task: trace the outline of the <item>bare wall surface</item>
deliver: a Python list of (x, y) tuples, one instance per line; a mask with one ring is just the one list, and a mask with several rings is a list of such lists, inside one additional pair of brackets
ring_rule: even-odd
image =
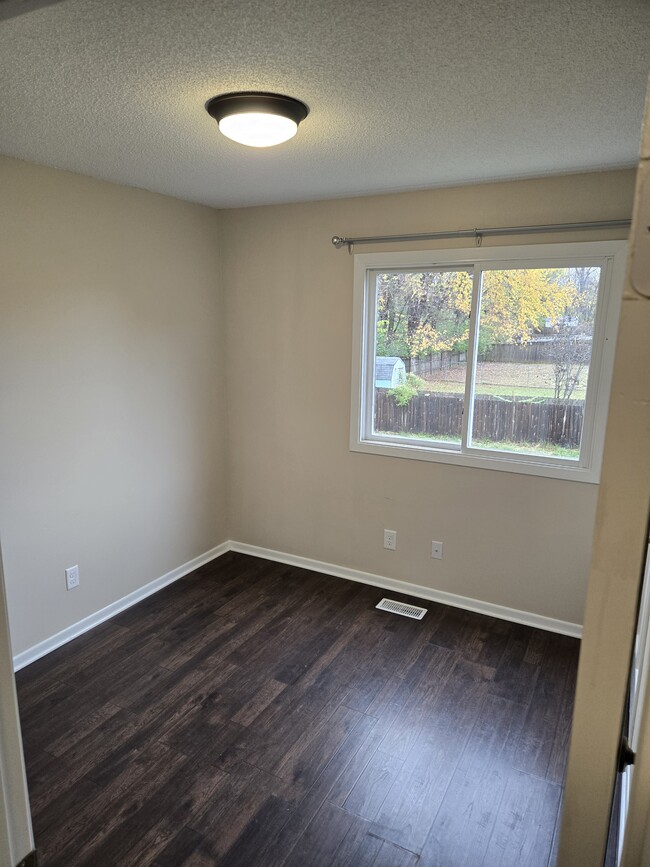
[[(581, 623), (598, 490), (595, 485), (349, 452), (353, 258), (330, 244), (331, 235), (367, 235), (491, 226), (630, 218), (635, 173), (624, 171), (578, 175), (374, 197), (224, 211), (223, 236), (223, 273), (226, 298), (228, 377), (228, 452), (230, 537), (239, 541), (300, 555), (570, 622)], [(493, 239), (486, 243), (531, 243), (625, 237), (621, 234), (600, 232)], [(383, 528), (398, 530), (397, 552), (383, 550)], [(431, 539), (444, 541), (444, 561), (430, 558)]]
[[(223, 320), (218, 247), (220, 215), (209, 208), (1, 157), (0, 262), (0, 518), (7, 590), (15, 655), (219, 544), (227, 538), (224, 467), (224, 369)], [(79, 564), (80, 588), (66, 592), (64, 568)]]

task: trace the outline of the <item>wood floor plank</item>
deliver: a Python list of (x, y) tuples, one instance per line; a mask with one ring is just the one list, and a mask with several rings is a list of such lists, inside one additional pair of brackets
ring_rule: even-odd
[(103, 786), (109, 785), (133, 759), (154, 743), (162, 743), (165, 733), (173, 728), (178, 722), (194, 712), (197, 706), (209, 699), (205, 692), (186, 692), (172, 704), (162, 702), (139, 715), (129, 710), (124, 710), (105, 721), (87, 736), (71, 747), (63, 756), (69, 765), (74, 768), (76, 774), (90, 774), (95, 782)]
[(415, 755), (405, 761), (403, 767), (383, 801), (373, 823), (372, 832), (383, 839), (419, 853), (425, 842), (430, 829), (441, 805), (446, 791), (455, 771), (455, 763), (452, 754), (429, 747), (424, 748)]
[(157, 856), (153, 863), (153, 867), (180, 867), (188, 861), (194, 854), (204, 841), (204, 839), (201, 835), (189, 828), (183, 827), (167, 844)]
[(518, 728), (512, 702), (492, 696), (487, 696), (450, 783), (421, 853), (422, 862), (429, 864), (469, 865), (480, 863), (490, 840), (507, 783), (509, 766), (503, 762), (503, 754), (514, 727)]
[[(445, 867), (552, 866), (571, 719), (578, 648), (576, 640), (428, 602), (423, 622), (396, 617), (375, 609), (382, 590), (230, 552), (19, 672), (17, 682), (34, 824), (42, 867), (216, 867), (272, 867), (333, 865), (345, 867)], [(402, 602), (422, 603), (413, 597), (395, 594)]]
[(370, 830), (371, 823), (355, 816), (354, 819), (348, 831), (338, 847), (331, 862), (332, 866), (356, 863), (350, 859), (356, 857), (360, 847)]
[(287, 601), (278, 596), (274, 597), (258, 596), (256, 602), (251, 598), (249, 607), (241, 620), (234, 616), (226, 618), (234, 622), (232, 629), (226, 631), (208, 644), (194, 655), (191, 661), (194, 666), (200, 666), (204, 671), (208, 672), (225, 663), (232, 652), (241, 646), (251, 636), (273, 619), (280, 611), (286, 607)]
[(74, 856), (80, 867), (95, 867), (99, 864), (149, 864), (164, 850), (176, 833), (177, 829), (185, 826), (185, 821), (206, 802), (221, 782), (222, 776), (211, 768), (203, 768), (193, 765), (190, 774), (186, 765), (181, 765), (174, 774), (167, 774), (155, 792), (145, 799), (138, 809), (132, 812), (99, 843), (95, 838), (86, 849)]
[(403, 691), (404, 701), (413, 691), (422, 685), (426, 688), (431, 681), (440, 677), (441, 660), (452, 658), (452, 653), (444, 652), (438, 647), (429, 643), (422, 645), (417, 656), (405, 671), (401, 679), (400, 689), (398, 689), (392, 700), (398, 704)]
[(273, 768), (273, 772), (281, 778), (300, 783), (306, 787), (311, 786), (336, 752), (339, 747), (361, 719), (361, 713), (340, 705), (330, 716), (324, 715), (317, 725), (311, 726), (301, 733), (281, 759)]
[(278, 779), (267, 773), (242, 762), (228, 773), (212, 797), (206, 804), (204, 809), (189, 819), (186, 825), (203, 836), (204, 840), (196, 851), (204, 858), (213, 858), (208, 863), (217, 864), (234, 844), (257, 814), (264, 803), (272, 796), (282, 799), (286, 789)]
[[(303, 741), (311, 736), (316, 727), (323, 727), (327, 721), (342, 705), (345, 689), (339, 683), (337, 679), (323, 676), (319, 681), (303, 693), (286, 690), (266, 710), (261, 713), (242, 739), (242, 744), (249, 752), (249, 761), (259, 767), (271, 771), (279, 765), (290, 750), (294, 748), (298, 738)], [(358, 719), (360, 714), (345, 708), (349, 719)]]
[(182, 719), (176, 728), (162, 734), (162, 740), (174, 750), (204, 765), (211, 765), (222, 770), (227, 770), (245, 758), (244, 750), (238, 747), (238, 742), (244, 729), (241, 725), (231, 722), (222, 723), (218, 720), (211, 721), (209, 716), (205, 718), (204, 710), (200, 708)]
[(25, 703), (31, 703), (32, 698), (36, 698), (41, 689), (41, 677), (48, 680), (69, 680), (74, 679), (79, 670), (87, 665), (96, 665), (100, 659), (110, 652), (124, 640), (129, 640), (133, 637), (130, 631), (121, 627), (110, 620), (96, 626), (90, 631), (65, 644), (27, 666), (16, 674), (16, 682)]
[[(563, 799), (563, 792), (558, 805), (558, 808), (556, 818), (553, 842), (548, 861), (548, 867), (556, 867), (559, 853), (559, 846), (561, 826), (561, 814)], [(606, 856), (605, 861), (606, 867), (609, 867), (610, 863), (616, 864), (615, 858), (612, 863), (608, 861)]]
[(305, 719), (312, 719), (324, 712), (329, 705), (334, 708), (344, 701), (346, 690), (346, 678), (345, 673), (332, 666), (323, 670), (315, 679), (308, 673), (293, 684), (285, 688), (259, 716), (255, 724), (257, 730), (263, 732), (272, 730), (282, 718), (294, 714), (298, 715)]
[(388, 712), (380, 719), (364, 716), (364, 720), (371, 721), (372, 727), (369, 734), (345, 769), (338, 778), (328, 794), (328, 798), (332, 803), (342, 807), (359, 779), (374, 756), (393, 721), (401, 712), (401, 708), (397, 705), (391, 706), (392, 714)]
[[(78, 864), (96, 847), (100, 846), (105, 838), (121, 828), (131, 815), (137, 812), (148, 797), (160, 787), (161, 781), (166, 779), (185, 764), (187, 760), (183, 757), (171, 754), (167, 749), (163, 751), (156, 745), (145, 762), (131, 764), (120, 776), (122, 785), (118, 788), (106, 788), (81, 810), (63, 813), (63, 819), (58, 826), (52, 826), (51, 832), (37, 839), (37, 846), (46, 867), (67, 867)], [(102, 816), (102, 822), (97, 822), (97, 815)]]
[[(220, 867), (250, 867), (250, 865), (266, 865), (270, 863), (266, 854), (270, 841), (270, 832), (274, 829), (282, 829), (292, 814), (293, 806), (292, 801), (275, 795), (269, 795), (249, 821), (235, 841), (219, 860)], [(203, 851), (207, 850), (204, 843)]]
[(156, 654), (161, 647), (153, 641), (136, 641), (136, 652), (132, 653), (125, 646), (123, 654), (114, 653), (111, 664), (81, 683), (64, 683), (60, 690), (49, 695), (46, 703), (38, 717), (26, 720), (24, 728), (26, 738), (47, 748), (49, 744), (69, 733), (82, 718), (108, 704), (120, 704), (112, 698), (124, 688), (141, 678), (146, 679), (150, 670), (156, 665)]
[(366, 708), (365, 713), (379, 718), (390, 706), (403, 706), (411, 694), (399, 689), (403, 679), (396, 675), (392, 675), (386, 679), (381, 689), (374, 697), (370, 705)]
[(560, 644), (554, 652), (550, 649), (546, 652), (543, 665), (539, 664), (539, 672), (531, 699), (526, 720), (520, 731), (516, 746), (516, 754), (513, 766), (517, 769), (541, 777), (546, 777), (555, 745), (557, 729), (561, 721), (566, 682), (573, 665), (573, 661)]
[(287, 684), (293, 683), (308, 670), (311, 665), (330, 647), (334, 644), (341, 635), (340, 631), (332, 628), (325, 628), (309, 636), (304, 642), (294, 641), (294, 646), (289, 653), (280, 654), (276, 664), (273, 668), (273, 678)]
[(233, 713), (232, 720), (244, 726), (250, 726), (269, 705), (276, 700), (281, 693), (285, 690), (287, 685), (284, 683), (265, 676), (255, 693), (244, 699), (237, 710)]
[(431, 713), (438, 696), (444, 689), (447, 681), (458, 664), (457, 655), (451, 650), (435, 647), (434, 664), (430, 664), (428, 679), (424, 687), (413, 692), (380, 745), (381, 750), (398, 758), (405, 759), (422, 732), (431, 721)]
[(83, 778), (65, 791), (55, 801), (51, 801), (47, 807), (35, 813), (33, 819), (33, 831), (36, 840), (53, 836), (50, 832), (56, 829), (60, 821), (61, 815), (76, 815), (89, 802), (94, 801), (100, 794), (100, 788), (87, 778)]
[[(167, 725), (172, 725), (175, 715), (169, 718), (160, 713), (155, 719), (159, 727), (142, 728), (137, 717), (130, 712), (123, 710), (108, 719), (68, 750), (63, 756), (69, 767), (74, 768), (75, 776), (88, 775), (100, 786), (109, 786), (134, 759), (154, 744), (159, 745), (161, 741), (157, 734)], [(186, 712), (186, 708), (182, 706), (178, 713)]]
[(384, 842), (373, 864), (373, 867), (415, 867), (420, 861), (419, 857), (414, 853), (396, 846), (388, 842)]
[(486, 681), (481, 678), (482, 668), (461, 659), (457, 661), (443, 689), (437, 692), (424, 726), (412, 746), (402, 767), (375, 818), (372, 832), (402, 847), (417, 853), (422, 849), (469, 736), (475, 724), (486, 696)]
[(564, 784), (574, 706), (577, 675), (578, 650), (575, 646), (571, 655), (571, 663), (567, 676), (562, 703), (560, 707), (555, 736), (547, 770), (546, 778), (550, 781), (562, 785)]
[(167, 648), (166, 652), (159, 657), (159, 666), (165, 669), (176, 670), (185, 663), (191, 664), (197, 653), (212, 641), (216, 637), (225, 633), (231, 633), (236, 627), (232, 621), (216, 615), (210, 607), (206, 606), (203, 610), (191, 614), (167, 628), (157, 632), (157, 636)]
[(511, 636), (511, 624), (501, 619), (492, 617), (475, 615), (473, 625), (469, 630), (462, 648), (462, 653), (465, 658), (476, 663), (489, 666), (496, 669), (503, 656)]
[[(296, 628), (296, 622), (298, 618), (303, 622), (307, 621), (311, 623), (310, 608), (314, 606), (314, 595), (320, 594), (326, 586), (325, 576), (320, 576), (320, 582), (304, 581), (296, 586), (295, 577), (288, 568), (283, 578), (287, 582), (285, 590), (291, 593), (292, 605), (281, 608), (275, 616), (262, 628), (257, 630), (228, 657), (228, 661), (241, 665), (259, 665), (262, 660), (270, 654), (274, 663), (277, 659), (278, 650), (291, 644), (290, 639)], [(291, 576), (294, 580), (293, 586), (288, 580)]]
[(482, 862), (485, 867), (519, 867), (524, 864), (528, 867), (547, 867), (550, 851), (552, 846), (561, 791), (559, 786), (517, 771), (511, 771), (494, 829)]
[(374, 754), (358, 778), (342, 805), (344, 810), (369, 820), (374, 819), (385, 799), (387, 794), (403, 766), (404, 761), (388, 754), (378, 750)]
[(334, 864), (338, 867), (373, 867), (380, 852), (385, 845), (385, 841), (368, 830), (363, 836), (356, 849), (352, 852), (341, 852), (342, 857), (335, 860)]
[(73, 727), (56, 739), (47, 742), (47, 751), (56, 756), (61, 756), (70, 749), (73, 744), (89, 735), (102, 723), (122, 710), (120, 705), (109, 703), (105, 704), (78, 720)]
[(238, 667), (224, 663), (210, 673), (206, 673), (201, 667), (195, 668), (189, 663), (180, 668), (166, 674), (155, 684), (142, 688), (138, 696), (130, 698), (125, 710), (130, 711), (143, 727), (163, 713), (169, 714), (180, 704), (205, 705), (214, 705), (220, 702), (224, 683), (239, 672)]
[(540, 670), (540, 663), (528, 661), (527, 654), (529, 643), (534, 632), (531, 628), (515, 624), (510, 624), (511, 628), (510, 635), (503, 654), (496, 668), (496, 672), (490, 690), (491, 694), (504, 697), (519, 703), (528, 704), (531, 700)]
[[(45, 773), (41, 775), (36, 785), (30, 780), (30, 802), (32, 810), (36, 814), (50, 803), (58, 799), (68, 787), (84, 777), (107, 755), (114, 755), (122, 749), (123, 738), (136, 737), (137, 729), (134, 719), (128, 712), (121, 711), (104, 721), (91, 732), (71, 746), (67, 752), (59, 756), (52, 756), (52, 760)], [(140, 743), (140, 752), (144, 747)]]
[(340, 777), (345, 774), (359, 751), (364, 747), (376, 724), (376, 720), (364, 716), (345, 740), (310, 788), (296, 799), (295, 808), (284, 826), (275, 826), (268, 830), (268, 837), (264, 850), (259, 853), (266, 867), (277, 867), (282, 864), (314, 817)]
[(350, 830), (357, 820), (350, 814), (345, 812), (329, 802), (325, 801), (303, 834), (285, 863), (287, 867), (303, 867), (307, 864), (317, 867), (329, 867), (333, 862), (339, 848)]
[(452, 650), (464, 649), (467, 645), (468, 641), (474, 630), (477, 615), (465, 610), (453, 607), (445, 607), (443, 615), (439, 620), (430, 639), (432, 644)]

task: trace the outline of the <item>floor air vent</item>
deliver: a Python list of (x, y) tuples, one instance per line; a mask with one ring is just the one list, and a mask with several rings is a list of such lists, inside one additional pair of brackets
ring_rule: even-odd
[(376, 608), (404, 616), (419, 620), (423, 618), (428, 609), (402, 603), (397, 601), (384, 598), (379, 603)]

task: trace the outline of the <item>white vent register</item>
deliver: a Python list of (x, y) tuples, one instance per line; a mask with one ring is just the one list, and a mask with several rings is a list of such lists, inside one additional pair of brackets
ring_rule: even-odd
[(427, 612), (428, 609), (402, 603), (398, 601), (383, 598), (375, 608), (415, 619), (421, 620)]

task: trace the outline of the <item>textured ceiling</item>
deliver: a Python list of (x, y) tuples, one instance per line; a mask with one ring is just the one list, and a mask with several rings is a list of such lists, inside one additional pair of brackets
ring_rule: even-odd
[[(65, 0), (0, 23), (0, 152), (14, 156), (219, 207), (324, 198), (629, 165), (636, 161), (650, 48), (650, 2), (643, 0), (281, 0)], [(224, 138), (203, 108), (207, 99), (220, 92), (251, 89), (283, 92), (305, 101), (312, 110), (293, 141), (270, 150), (247, 149)]]

